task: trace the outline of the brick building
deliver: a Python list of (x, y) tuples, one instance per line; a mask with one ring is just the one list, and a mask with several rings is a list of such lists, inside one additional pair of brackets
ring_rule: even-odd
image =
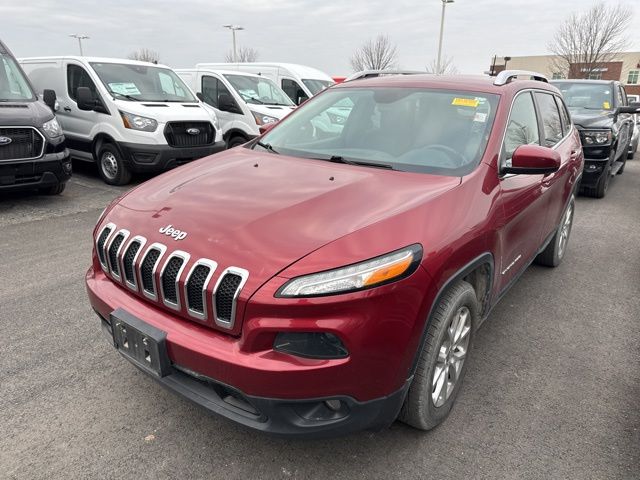
[[(549, 79), (572, 78), (585, 78), (586, 73), (583, 64), (572, 64), (567, 72), (559, 72), (555, 66), (555, 56), (551, 55), (537, 56), (506, 57), (507, 62), (503, 56), (491, 61), (489, 68), (495, 74), (505, 69), (505, 63), (508, 69), (530, 70), (545, 74)], [(617, 54), (611, 61), (602, 64), (589, 75), (589, 79), (618, 80), (625, 86), (626, 93), (640, 95), (640, 52), (625, 52)]]

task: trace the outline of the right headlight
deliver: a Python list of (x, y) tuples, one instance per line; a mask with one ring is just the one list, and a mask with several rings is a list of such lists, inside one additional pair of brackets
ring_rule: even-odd
[(375, 258), (347, 266), (322, 272), (297, 277), (284, 284), (276, 293), (276, 297), (308, 297), (330, 295), (341, 293), (346, 293), (378, 286), (404, 278), (414, 272), (422, 257), (422, 247), (416, 244)]
[(154, 132), (158, 126), (158, 122), (154, 119), (125, 112), (120, 110), (120, 114), (125, 128), (137, 130), (150, 132)]
[(611, 143), (612, 138), (612, 134), (611, 130), (583, 130), (582, 133), (585, 145), (592, 145), (603, 146)]
[(279, 120), (278, 118), (268, 115), (259, 113), (252, 110), (250, 111), (253, 115), (257, 125), (260, 126), (278, 122)]

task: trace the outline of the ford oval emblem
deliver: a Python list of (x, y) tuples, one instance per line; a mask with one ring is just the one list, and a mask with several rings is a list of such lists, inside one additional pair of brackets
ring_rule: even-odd
[(12, 142), (12, 138), (4, 136), (0, 136), (0, 146), (9, 144)]
[(200, 133), (200, 129), (196, 128), (189, 128), (185, 131), (189, 134), (194, 136), (199, 134)]

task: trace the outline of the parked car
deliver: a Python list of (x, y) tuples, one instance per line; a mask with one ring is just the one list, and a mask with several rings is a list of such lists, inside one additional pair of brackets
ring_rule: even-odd
[(151, 63), (120, 59), (67, 56), (60, 57), (25, 58), (19, 61), (38, 91), (48, 88), (58, 91), (60, 108), (57, 113), (73, 158), (97, 162), (100, 175), (106, 183), (116, 185), (128, 184), (133, 172), (160, 172), (216, 152), (225, 148), (213, 110), (205, 108), (179, 77), (168, 67)]
[(238, 71), (260, 75), (270, 79), (276, 83), (290, 98), (297, 106), (322, 91), (324, 89), (334, 84), (333, 79), (323, 72), (314, 68), (302, 65), (286, 63), (271, 63), (259, 62), (257, 63), (198, 63), (195, 68), (206, 68), (221, 69), (229, 71)]
[(344, 81), (350, 81), (367, 78), (372, 78), (381, 76), (400, 75), (406, 75), (425, 74), (425, 71), (407, 70), (384, 69), (382, 70), (365, 70), (356, 72), (346, 78)]
[[(635, 154), (638, 150), (638, 148), (640, 141), (640, 114), (634, 114), (634, 128), (631, 141), (629, 147), (628, 155), (628, 159), (633, 159)], [(640, 95), (628, 95), (628, 101), (630, 105), (636, 103), (640, 103)]]
[(53, 112), (56, 101), (55, 92), (51, 90), (44, 91), (43, 100), (38, 97), (15, 58), (5, 44), (0, 41), (0, 109), (0, 191), (37, 190), (53, 195), (62, 193), (72, 173), (72, 166), (62, 130)]
[(585, 168), (581, 183), (581, 191), (591, 197), (602, 198), (606, 195), (611, 177), (623, 173), (632, 137), (634, 126), (633, 116), (634, 108), (630, 107), (623, 87), (620, 82), (597, 80), (558, 80), (552, 82), (562, 93), (573, 120), (581, 136), (585, 158)]
[(219, 121), (222, 135), (229, 149), (245, 143), (259, 135), (261, 127), (278, 121), (295, 109), (295, 105), (285, 93), (271, 80), (263, 76), (232, 71), (217, 70), (201, 68), (197, 69), (179, 69), (175, 71), (196, 94), (202, 101), (214, 108)]
[[(555, 267), (565, 257), (574, 214), (574, 198), (584, 163), (578, 132), (571, 123), (559, 91), (539, 75), (523, 80), (520, 72), (507, 71), (493, 77), (397, 76), (342, 83), (316, 96), (248, 145), (219, 154), (215, 163), (204, 159), (147, 182), (112, 203), (99, 218), (94, 233), (93, 261), (86, 276), (88, 296), (105, 332), (122, 355), (159, 382), (209, 410), (257, 430), (297, 436), (333, 435), (388, 425), (397, 418), (419, 429), (432, 429), (447, 417), (460, 389), (477, 329), (494, 306), (533, 261)], [(330, 137), (320, 136), (312, 123), (347, 98), (353, 106), (341, 130)]]

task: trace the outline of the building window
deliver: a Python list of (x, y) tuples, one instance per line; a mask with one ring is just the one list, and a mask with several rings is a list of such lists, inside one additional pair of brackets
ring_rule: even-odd
[(565, 76), (560, 72), (554, 72), (552, 75), (552, 80), (560, 80), (565, 78)]
[(628, 75), (627, 84), (631, 85), (635, 85), (639, 83), (640, 74), (640, 70), (631, 70)]
[(592, 80), (601, 80), (602, 78), (602, 72), (597, 71), (593, 71), (589, 73), (587, 79)]

